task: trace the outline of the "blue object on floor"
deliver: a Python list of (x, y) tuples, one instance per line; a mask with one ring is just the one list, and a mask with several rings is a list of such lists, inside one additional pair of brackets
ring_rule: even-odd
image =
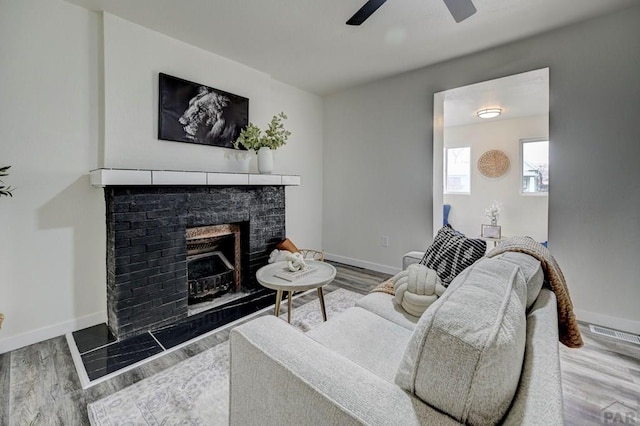
[(443, 226), (449, 224), (448, 218), (451, 207), (452, 206), (448, 204), (444, 204), (443, 207)]
[(546, 242), (542, 242), (541, 245), (543, 245), (543, 246), (548, 248), (548, 241), (544, 241)]

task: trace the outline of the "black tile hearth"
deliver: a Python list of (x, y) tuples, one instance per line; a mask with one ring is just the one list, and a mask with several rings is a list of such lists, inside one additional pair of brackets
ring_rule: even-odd
[(82, 354), (97, 348), (107, 345), (116, 341), (117, 340), (106, 324), (100, 324), (74, 332), (73, 333), (73, 337), (79, 352)]
[(72, 333), (88, 378), (91, 383), (103, 377), (117, 372), (177, 346), (197, 338), (216, 329), (261, 310), (274, 304), (275, 292), (266, 288), (262, 288), (246, 296), (215, 308), (186, 318), (166, 327), (116, 341), (106, 324), (101, 324)]
[(215, 310), (201, 313), (190, 317), (174, 324), (152, 332), (153, 336), (167, 349), (174, 347), (236, 320), (253, 313), (274, 303), (274, 292), (270, 291), (259, 291), (245, 298), (234, 301)]
[(110, 344), (110, 345), (87, 352), (81, 355), (82, 360), (88, 377), (92, 381), (136, 363), (159, 353), (164, 350), (149, 333), (144, 333), (139, 335)]

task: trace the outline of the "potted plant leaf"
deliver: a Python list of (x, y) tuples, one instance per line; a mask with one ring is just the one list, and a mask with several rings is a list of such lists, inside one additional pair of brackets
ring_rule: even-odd
[[(11, 186), (5, 186), (3, 181), (1, 179), (0, 181), (0, 196), (6, 196), (13, 197), (12, 193), (13, 189)], [(0, 177), (4, 177), (9, 175), (8, 170), (11, 166), (6, 166), (4, 167), (0, 167)]]
[(283, 112), (273, 116), (264, 134), (260, 128), (251, 122), (242, 130), (239, 136), (234, 143), (234, 148), (239, 149), (242, 147), (248, 150), (253, 150), (257, 153), (258, 159), (258, 169), (260, 173), (269, 174), (273, 172), (273, 150), (285, 145), (291, 132), (285, 129), (283, 122), (288, 117)]

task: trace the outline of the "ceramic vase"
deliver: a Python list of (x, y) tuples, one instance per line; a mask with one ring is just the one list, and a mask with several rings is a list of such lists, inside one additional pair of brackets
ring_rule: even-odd
[(258, 158), (258, 167), (259, 173), (264, 174), (271, 174), (273, 171), (273, 151), (267, 147), (263, 147), (258, 150), (257, 154)]

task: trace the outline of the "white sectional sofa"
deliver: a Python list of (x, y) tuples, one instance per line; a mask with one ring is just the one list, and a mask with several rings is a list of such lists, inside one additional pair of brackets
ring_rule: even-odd
[(518, 425), (563, 425), (563, 413), (558, 344), (556, 300), (553, 292), (543, 286), (543, 274), (538, 261), (525, 254), (506, 253), (494, 258), (483, 258), (457, 276), (442, 296), (419, 318), (407, 314), (386, 293), (372, 293), (364, 297), (354, 306), (305, 334), (274, 316), (262, 317), (233, 329), (231, 333), (230, 425), (339, 425), (360, 424), (383, 425), (507, 424)]

